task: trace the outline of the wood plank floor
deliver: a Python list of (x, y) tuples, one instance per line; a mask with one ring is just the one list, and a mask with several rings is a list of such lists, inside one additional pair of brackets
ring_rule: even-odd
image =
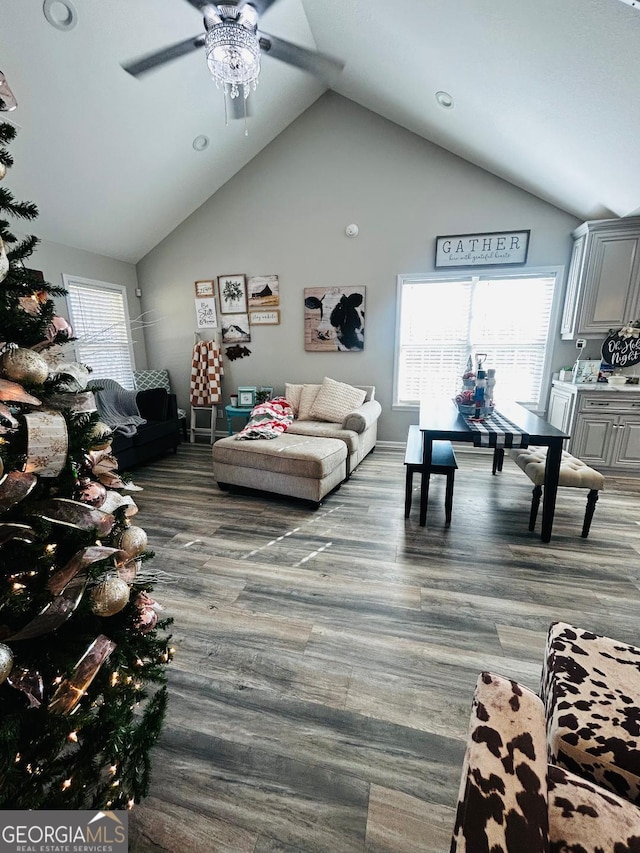
[(640, 643), (638, 616), (640, 600), (640, 492), (636, 481), (610, 480), (598, 503), (589, 539), (579, 537), (587, 494), (580, 490), (560, 490), (553, 541), (546, 545), (527, 530), (531, 484), (509, 459), (502, 474), (492, 478), (489, 455), (459, 452), (451, 528), (444, 528), (444, 477), (433, 477), (427, 528), (418, 527), (418, 491), (410, 519), (405, 521), (403, 451), (379, 447), (317, 512), (301, 502), (219, 492), (211, 473), (211, 447), (186, 444), (177, 452), (135, 472), (139, 517), (157, 557), (150, 566), (164, 573), (155, 593), (173, 618), (176, 658), (170, 669), (170, 700), (165, 728), (153, 755), (154, 775), (150, 797), (130, 814), (131, 851), (219, 851), (269, 853), (276, 851), (406, 853), (448, 850), (471, 700), (477, 675), (483, 668), (502, 673), (537, 690), (546, 630), (552, 620), (564, 620), (625, 641)]

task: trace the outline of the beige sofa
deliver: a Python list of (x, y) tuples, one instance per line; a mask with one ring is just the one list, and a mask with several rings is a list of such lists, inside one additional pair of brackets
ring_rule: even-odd
[[(213, 469), (215, 478), (221, 488), (238, 486), (305, 499), (319, 504), (325, 495), (339, 486), (375, 447), (377, 432), (377, 422), (382, 409), (375, 397), (375, 386), (346, 386), (356, 387), (365, 393), (364, 401), (346, 413), (339, 422), (313, 418), (313, 409), (304, 397), (291, 400), (296, 417), (285, 433), (274, 439), (239, 441), (233, 436), (216, 441), (213, 447)], [(296, 396), (292, 389), (318, 389), (321, 385), (297, 386), (288, 385), (285, 393), (288, 399)], [(312, 393), (302, 392), (308, 398)]]

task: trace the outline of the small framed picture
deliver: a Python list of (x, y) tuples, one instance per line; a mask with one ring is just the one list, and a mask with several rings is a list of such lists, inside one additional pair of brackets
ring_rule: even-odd
[(271, 310), (253, 310), (249, 312), (249, 317), (251, 325), (276, 325), (280, 324), (280, 313), (279, 309), (273, 309)]
[(198, 329), (217, 328), (217, 317), (216, 312), (215, 299), (209, 298), (195, 298), (196, 321)]
[(270, 275), (266, 276), (253, 276), (248, 278), (247, 283), (247, 289), (249, 309), (270, 308), (279, 306), (279, 279), (277, 275)]
[(578, 360), (574, 367), (572, 380), (574, 384), (589, 384), (597, 382), (601, 364), (600, 360)]
[(197, 298), (210, 298), (215, 296), (215, 291), (214, 280), (202, 280), (198, 281), (195, 281), (195, 293)]
[(222, 344), (249, 343), (251, 338), (248, 314), (244, 314), (228, 314), (221, 317), (222, 339)]
[(260, 386), (256, 394), (256, 403), (262, 403), (273, 399), (274, 389), (272, 386)]
[(224, 314), (246, 314), (247, 310), (247, 306), (246, 283), (244, 275), (226, 275), (218, 277), (218, 287), (220, 312)]
[(238, 389), (238, 406), (243, 408), (255, 406), (257, 390), (255, 386), (240, 386)]

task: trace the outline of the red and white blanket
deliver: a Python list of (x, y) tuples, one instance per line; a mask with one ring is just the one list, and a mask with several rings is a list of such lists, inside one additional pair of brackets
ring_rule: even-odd
[(259, 439), (273, 439), (286, 430), (293, 420), (293, 411), (287, 400), (283, 397), (279, 397), (258, 404), (253, 408), (247, 425), (234, 437), (238, 440)]

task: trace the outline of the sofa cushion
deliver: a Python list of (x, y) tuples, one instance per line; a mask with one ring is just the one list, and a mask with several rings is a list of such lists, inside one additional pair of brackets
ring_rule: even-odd
[(305, 421), (295, 420), (287, 429), (288, 434), (315, 436), (322, 438), (337, 438), (345, 442), (347, 446), (349, 454), (356, 452), (359, 446), (359, 438), (357, 433), (352, 430), (341, 429), (340, 424), (317, 421)]
[(303, 388), (303, 384), (297, 384), (285, 383), (285, 397), (289, 403), (292, 409), (294, 417), (297, 417), (299, 408), (301, 393)]
[(168, 392), (163, 388), (158, 387), (137, 392), (136, 401), (141, 415), (145, 420), (154, 421), (163, 421), (167, 420), (168, 414)]
[(342, 423), (345, 417), (364, 402), (366, 395), (365, 391), (344, 383), (325, 377), (310, 409), (310, 419), (338, 423)]
[(362, 433), (377, 422), (382, 410), (378, 401), (372, 399), (362, 404), (358, 409), (351, 412), (345, 417), (342, 426), (344, 430), (351, 430), (357, 433)]
[(559, 767), (549, 766), (548, 771), (548, 794), (550, 849), (554, 851), (580, 851), (584, 853), (601, 853), (605, 851), (629, 851), (637, 849), (640, 830), (640, 813), (634, 805), (590, 782)]
[[(344, 467), (346, 463), (347, 450), (344, 442), (333, 438), (321, 438), (292, 435), (287, 432), (269, 441), (251, 442), (237, 442), (233, 436), (215, 441), (213, 449), (214, 471), (216, 463), (273, 472), (307, 478), (322, 479), (330, 474), (339, 466)], [(259, 473), (256, 473), (254, 488), (261, 488)]]
[(311, 410), (316, 397), (321, 387), (321, 384), (305, 384), (302, 386), (297, 416), (299, 420), (311, 420)]

